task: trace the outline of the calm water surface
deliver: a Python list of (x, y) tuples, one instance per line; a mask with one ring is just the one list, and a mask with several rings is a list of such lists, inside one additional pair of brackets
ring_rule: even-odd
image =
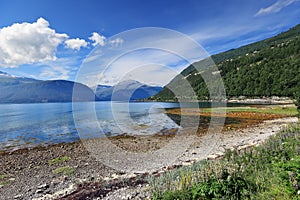
[[(163, 110), (158, 108), (175, 108), (180, 105), (177, 103), (162, 103), (150, 102), (130, 103), (129, 108), (127, 103), (114, 103), (113, 108), (110, 102), (104, 102), (88, 103), (84, 103), (75, 103), (72, 108), (72, 103), (55, 103), (33, 104), (0, 104), (0, 150), (10, 150), (32, 146), (75, 141), (83, 137), (95, 137), (97, 133), (101, 132), (113, 135), (121, 134), (125, 133), (130, 134), (149, 134), (157, 132), (162, 129), (176, 127), (177, 125), (163, 113)], [(76, 115), (76, 125), (74, 122), (74, 112)], [(153, 114), (148, 115), (149, 112)], [(79, 138), (78, 129), (80, 133)]]
[[(153, 134), (173, 128), (180, 128), (177, 124), (164, 113), (164, 108), (176, 108), (180, 107), (178, 103), (144, 102), (127, 103), (117, 102), (112, 103), (110, 102), (84, 102), (82, 103), (50, 103), (28, 104), (0, 104), (0, 150), (10, 150), (33, 146), (75, 141), (84, 138), (103, 137), (104, 135), (113, 135), (126, 134), (130, 135), (147, 134)], [(210, 103), (203, 102), (196, 106), (203, 107), (211, 107)], [(182, 107), (195, 107), (195, 103), (188, 103), (180, 105)], [(237, 104), (230, 104), (229, 106), (237, 106)], [(225, 106), (223, 104), (214, 106)]]

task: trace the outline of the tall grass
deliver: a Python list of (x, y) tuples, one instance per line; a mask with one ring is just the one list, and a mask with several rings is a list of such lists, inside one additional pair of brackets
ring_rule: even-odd
[(296, 106), (294, 107), (288, 107), (270, 106), (266, 106), (262, 108), (252, 107), (235, 107), (217, 108), (205, 108), (201, 110), (204, 112), (221, 112), (225, 110), (227, 111), (225, 112), (254, 112), (261, 113), (274, 114), (290, 116), (295, 116), (298, 114)]
[(286, 130), (271, 137), (267, 140), (261, 146), (244, 150), (240, 152), (236, 150), (232, 151), (228, 150), (223, 158), (219, 160), (207, 161), (202, 161), (188, 167), (184, 167), (168, 172), (158, 178), (150, 177), (149, 180), (153, 195), (153, 199), (248, 199), (300, 199), (300, 129), (299, 125), (289, 126)]

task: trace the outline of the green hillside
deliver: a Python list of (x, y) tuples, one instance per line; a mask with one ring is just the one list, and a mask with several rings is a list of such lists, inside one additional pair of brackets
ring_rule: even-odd
[[(211, 56), (219, 70), (224, 82), (227, 97), (233, 97), (244, 96), (248, 97), (277, 96), (285, 96), (292, 97), (296, 91), (300, 91), (300, 24), (293, 28), (274, 37), (221, 53)], [(176, 100), (175, 95), (171, 92), (169, 88), (176, 88), (179, 94), (184, 94), (183, 79), (188, 80), (195, 92), (199, 100), (203, 100), (210, 99), (209, 93), (205, 83), (199, 71), (195, 69), (194, 65), (206, 65), (207, 61), (206, 59), (191, 65), (181, 72), (181, 74), (175, 77), (169, 84), (164, 87), (162, 91), (150, 99), (155, 100)]]

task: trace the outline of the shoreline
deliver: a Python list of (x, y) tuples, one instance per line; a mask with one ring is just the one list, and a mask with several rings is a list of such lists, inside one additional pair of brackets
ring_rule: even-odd
[[(103, 183), (103, 181), (119, 180), (125, 178), (136, 178), (140, 173), (128, 173), (120, 172), (106, 166), (91, 156), (81, 141), (77, 142), (50, 145), (46, 146), (41, 146), (28, 149), (20, 149), (12, 152), (0, 153), (0, 161), (2, 168), (0, 171), (0, 186), (0, 195), (7, 199), (56, 199), (79, 190), (78, 187), (91, 183)], [(267, 120), (261, 122), (252, 124), (247, 127), (243, 127), (235, 129), (224, 129), (218, 141), (207, 155), (203, 155), (202, 149), (203, 145), (200, 140), (196, 140), (186, 151), (182, 156), (178, 157), (176, 161), (170, 165), (152, 172), (155, 176), (177, 167), (188, 165), (203, 159), (216, 159), (223, 156), (226, 149), (236, 149), (240, 150), (261, 144), (268, 137), (278, 132), (288, 124), (297, 122), (299, 120), (295, 117), (284, 117)], [(121, 137), (112, 139), (115, 144), (120, 145), (130, 146), (131, 150), (135, 148), (148, 146), (148, 150), (155, 150), (169, 141), (171, 135), (158, 135), (151, 138), (127, 137)], [(114, 190), (122, 194), (135, 191), (133, 187), (123, 187)], [(64, 167), (70, 170), (70, 175), (63, 172), (56, 173), (56, 169), (63, 169)], [(49, 164), (54, 160), (61, 157), (69, 158), (63, 161), (53, 164)], [(116, 192), (110, 192), (109, 194), (113, 198)], [(147, 186), (143, 185), (142, 188), (147, 189)], [(173, 152), (165, 152), (170, 154)]]
[[(44, 146), (56, 144), (66, 142), (72, 142), (80, 139), (78, 135), (72, 126), (70, 130), (62, 133), (56, 132), (51, 132), (46, 134), (54, 134), (55, 136), (53, 141), (49, 136), (49, 139), (41, 137), (40, 139), (39, 135), (36, 135), (30, 128), (29, 130), (23, 129), (21, 131), (15, 130), (12, 128), (8, 129), (8, 133), (2, 132), (3, 135), (8, 134), (12, 136), (13, 137), (7, 137), (7, 139), (2, 140), (0, 144), (0, 155), (2, 151), (3, 152), (9, 152), (25, 148), (29, 148), (31, 149), (37, 146)], [(279, 103), (281, 104), (268, 105), (264, 104), (263, 105), (249, 104), (239, 103), (241, 104), (231, 105), (226, 108), (240, 107), (243, 108), (243, 107), (276, 106), (280, 106), (291, 107), (294, 105), (292, 104), (284, 104), (284, 102)], [(27, 135), (27, 131), (33, 135), (33, 136), (28, 135), (27, 139), (22, 137), (23, 132)], [(210, 107), (209, 105), (205, 105), (205, 107), (200, 107), (201, 111), (203, 109), (209, 109)], [(64, 135), (68, 135), (68, 139), (63, 139)], [(219, 107), (213, 108), (218, 110), (221, 108), (223, 104)], [(167, 111), (171, 109), (177, 109), (175, 108), (166, 108), (165, 110)], [(183, 107), (182, 109), (184, 109), (189, 108), (188, 104), (187, 107)], [(35, 127), (31, 129), (33, 130), (36, 128), (38, 129), (39, 127)], [(43, 131), (43, 129), (36, 131), (38, 132), (39, 131)], [(54, 131), (58, 131), (55, 128)], [(47, 132), (47, 130), (44, 131)], [(13, 127), (13, 122), (12, 125)]]
[(279, 105), (294, 104), (294, 102), (291, 98), (287, 97), (259, 97), (255, 98), (241, 97), (235, 98), (237, 97), (233, 97), (225, 100), (182, 100), (178, 101), (174, 100), (148, 100), (150, 99), (144, 100), (136, 100), (132, 102), (157, 102), (176, 103), (180, 103), (178, 102), (185, 103), (231, 103), (255, 105)]
[[(242, 120), (239, 122), (237, 121), (226, 123), (224, 125), (225, 130), (230, 129), (237, 129), (244, 128), (250, 125), (255, 125), (264, 121), (265, 120), (275, 119), (287, 117), (282, 114), (263, 113), (259, 113), (255, 111), (251, 111), (251, 106), (257, 107), (257, 105), (250, 105), (246, 107), (218, 107), (215, 111), (209, 108), (201, 108), (197, 109), (193, 108), (169, 108), (165, 109), (165, 114), (170, 115), (174, 115), (181, 116), (179, 115), (194, 116), (199, 116), (201, 121), (202, 116), (206, 118), (213, 117), (222, 117), (230, 119), (235, 119)], [(29, 146), (0, 149), (0, 155), (10, 154), (16, 152), (31, 151), (49, 148), (61, 145), (66, 145), (80, 142), (83, 140), (87, 140), (100, 139), (98, 138), (83, 139), (79, 137), (79, 138), (73, 141), (68, 142), (52, 143), (43, 143)], [(138, 137), (144, 138), (166, 136), (171, 136), (178, 131), (171, 128), (157, 133), (146, 135), (138, 135)], [(135, 136), (134, 135), (121, 134), (117, 135), (109, 136), (104, 137), (112, 140), (125, 139), (129, 139)], [(241, 115), (241, 111), (225, 112), (225, 108), (226, 109), (230, 108), (238, 109), (240, 108), (245, 109)], [(285, 108), (291, 106), (287, 104), (281, 105), (273, 105), (272, 106)], [(210, 122), (206, 120), (206, 122), (200, 126), (206, 126), (205, 124)], [(265, 107), (268, 105), (261, 105), (260, 106)], [(176, 117), (172, 120), (176, 121)]]

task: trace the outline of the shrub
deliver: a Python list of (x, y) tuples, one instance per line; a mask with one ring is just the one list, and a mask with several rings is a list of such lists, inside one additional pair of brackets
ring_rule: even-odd
[(300, 199), (300, 155), (299, 151), (300, 147), (300, 142), (299, 126), (289, 126), (286, 130), (271, 137), (258, 147), (248, 149), (243, 152), (233, 151), (227, 150), (223, 159), (210, 161), (203, 161), (195, 164), (189, 167), (185, 167), (171, 171), (160, 177), (150, 179), (149, 183), (153, 190), (153, 199), (219, 199)]

